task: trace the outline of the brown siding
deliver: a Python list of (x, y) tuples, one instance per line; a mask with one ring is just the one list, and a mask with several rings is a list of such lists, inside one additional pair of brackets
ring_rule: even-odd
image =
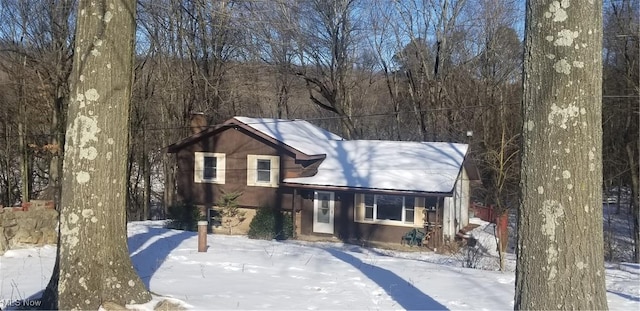
[[(294, 205), (300, 212), (297, 231), (302, 235), (328, 237), (332, 235), (313, 233), (313, 189), (299, 189), (294, 203), (293, 198), (293, 188), (247, 186), (247, 154), (276, 156), (280, 156), (280, 179), (291, 177), (311, 176), (315, 174), (318, 166), (322, 160), (296, 160), (294, 154), (265, 140), (260, 137), (241, 128), (227, 128), (203, 139), (198, 143), (187, 145), (176, 153), (178, 164), (177, 183), (179, 199), (207, 207), (214, 206), (224, 192), (243, 192), (238, 202), (242, 207), (256, 208), (268, 206), (290, 210)], [(334, 191), (335, 196), (334, 223), (334, 236), (346, 242), (361, 241), (400, 243), (401, 237), (411, 228), (396, 226), (354, 222), (355, 202), (355, 193), (351, 191)], [(226, 158), (225, 185), (194, 182), (194, 152), (207, 152), (224, 153)]]
[[(400, 243), (403, 235), (412, 229), (407, 227), (387, 225), (360, 223), (354, 221), (355, 204), (355, 192), (345, 191), (336, 191), (335, 193), (334, 235), (343, 241), (347, 242), (362, 241), (392, 243)], [(302, 210), (300, 220), (301, 234), (312, 236), (329, 236), (326, 234), (313, 233), (313, 190), (299, 190), (301, 205), (299, 206)]]
[(300, 225), (301, 229), (301, 234), (306, 235), (313, 235), (313, 190), (299, 190), (298, 192), (301, 199), (299, 200), (301, 203), (300, 207), (301, 209), (301, 221)]
[[(223, 193), (242, 192), (243, 194), (239, 199), (239, 205), (247, 207), (262, 207), (266, 206), (290, 209), (292, 205), (292, 190), (285, 188), (247, 186), (247, 155), (275, 155), (280, 156), (280, 178), (293, 175), (299, 175), (305, 166), (309, 166), (313, 162), (307, 161), (296, 161), (293, 154), (275, 146), (265, 141), (261, 138), (240, 128), (228, 128), (203, 139), (199, 142), (188, 146), (176, 153), (178, 164), (178, 171), (176, 180), (178, 191), (179, 199), (200, 205), (211, 206), (215, 204)], [(194, 182), (194, 152), (209, 152), (224, 153), (226, 158), (226, 165), (225, 184), (199, 183)]]

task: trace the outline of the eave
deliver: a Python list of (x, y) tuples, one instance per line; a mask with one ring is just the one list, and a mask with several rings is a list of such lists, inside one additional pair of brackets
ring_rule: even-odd
[(214, 126), (185, 138), (167, 147), (167, 153), (176, 153), (188, 146), (217, 133), (231, 128), (243, 130), (249, 134), (257, 137), (273, 145), (281, 148), (293, 154), (296, 160), (320, 160), (325, 158), (326, 154), (320, 154), (312, 155), (306, 154), (290, 146), (279, 141), (274, 138), (259, 131), (243, 123), (238, 121), (234, 117), (221, 125)]
[(281, 185), (286, 187), (302, 189), (312, 189), (319, 190), (340, 191), (365, 192), (380, 194), (403, 195), (411, 194), (412, 195), (426, 196), (449, 197), (453, 196), (453, 192), (435, 192), (423, 191), (407, 190), (387, 189), (371, 188), (349, 187), (341, 186), (319, 185), (314, 185), (297, 183), (289, 182), (283, 182)]

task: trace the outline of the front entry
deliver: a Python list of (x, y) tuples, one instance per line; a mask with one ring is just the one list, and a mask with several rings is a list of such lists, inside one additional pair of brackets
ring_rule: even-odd
[(316, 191), (314, 194), (314, 206), (313, 229), (313, 233), (321, 233), (334, 234), (334, 192)]

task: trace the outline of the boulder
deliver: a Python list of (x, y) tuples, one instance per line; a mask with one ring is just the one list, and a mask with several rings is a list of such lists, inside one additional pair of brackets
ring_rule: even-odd
[(101, 308), (102, 309), (106, 311), (126, 311), (127, 309), (126, 307), (118, 304), (114, 302), (108, 301), (107, 302), (103, 302)]
[(174, 311), (174, 310), (178, 311), (183, 310), (187, 310), (185, 307), (180, 304), (173, 302), (169, 300), (166, 299), (161, 301), (154, 307), (154, 311)]

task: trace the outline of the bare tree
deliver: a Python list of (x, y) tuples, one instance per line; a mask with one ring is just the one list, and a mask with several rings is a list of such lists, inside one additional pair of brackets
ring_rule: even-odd
[[(640, 5), (637, 1), (624, 0), (605, 4), (604, 39), (604, 73), (603, 132), (604, 177), (606, 187), (617, 186), (618, 195), (625, 189), (630, 189), (629, 210), (633, 225), (632, 233), (634, 244), (633, 258), (623, 258), (636, 262), (640, 262), (640, 207), (639, 196), (640, 190), (639, 137), (640, 133), (638, 116), (640, 107), (638, 101), (638, 97), (640, 93), (640, 27), (638, 13)], [(622, 201), (618, 200), (617, 211), (619, 215)], [(606, 193), (610, 189), (604, 189)]]
[(129, 107), (132, 80), (136, 1), (113, 0), (93, 1), (86, 0), (79, 3), (77, 16), (76, 41), (73, 72), (71, 78), (71, 95), (65, 153), (61, 207), (59, 248), (53, 275), (44, 295), (44, 299), (50, 307), (62, 309), (98, 309), (104, 301), (121, 304), (146, 302), (151, 298), (132, 266), (127, 246), (126, 217), (126, 177), (129, 117)]
[(275, 76), (275, 102), (276, 118), (287, 118), (290, 114), (290, 99), (294, 83), (296, 69), (293, 61), (296, 55), (295, 39), (299, 22), (299, 13), (295, 1), (289, 0), (278, 0), (262, 2), (249, 2), (248, 10), (251, 18), (246, 22), (250, 23), (252, 42), (250, 49), (251, 53), (271, 67)]
[(528, 1), (526, 13), (523, 118), (523, 150), (521, 174), (521, 202), (518, 219), (518, 237), (515, 300), (514, 309), (607, 309), (603, 255), (603, 234), (601, 190), (602, 176), (601, 146), (602, 142), (601, 113), (602, 69), (602, 1), (576, 4), (565, 1), (542, 2)]
[[(480, 51), (473, 68), (477, 70), (478, 80), (476, 97), (483, 107), (478, 113), (477, 124), (474, 130), (475, 136), (474, 152), (483, 178), (483, 198), (485, 203), (492, 205), (497, 216), (508, 214), (517, 201), (519, 176), (519, 153), (521, 120), (520, 113), (521, 91), (521, 72), (522, 46), (517, 34), (513, 27), (517, 18), (514, 0), (485, 0), (470, 8), (477, 12), (478, 22), (475, 35)], [(503, 238), (498, 244), (500, 267), (504, 269), (504, 255), (506, 251), (507, 241)]]
[[(37, 177), (45, 180), (47, 187), (39, 196), (59, 203), (60, 183), (60, 172), (62, 168), (62, 147), (64, 143), (65, 116), (68, 99), (68, 78), (71, 71), (73, 39), (73, 27), (72, 16), (75, 9), (75, 1), (68, 0), (41, 1), (30, 3), (19, 1), (4, 1), (0, 2), (0, 17), (4, 21), (1, 25), (0, 38), (3, 52), (1, 56), (0, 69), (11, 73), (13, 77), (21, 77), (16, 88), (24, 90), (25, 95), (31, 94), (32, 100), (23, 101), (30, 96), (23, 96), (20, 107), (24, 112), (19, 119), (24, 119), (23, 115), (28, 115), (28, 126), (22, 122), (24, 145), (32, 148), (23, 148), (22, 153), (31, 156), (32, 169), (28, 169), (22, 180), (28, 183), (23, 188), (29, 188), (28, 180)], [(47, 117), (45, 122), (35, 122), (31, 109), (51, 112), (44, 114), (37, 114)], [(37, 184), (32, 190), (36, 194), (42, 190)], [(48, 166), (40, 171), (41, 162), (47, 161)], [(46, 127), (38, 125), (49, 123)], [(47, 152), (33, 153), (38, 150)], [(47, 139), (35, 139), (41, 137)]]
[(340, 118), (343, 135), (347, 138), (355, 138), (360, 135), (356, 129), (353, 118), (354, 109), (351, 94), (353, 88), (352, 71), (358, 36), (358, 30), (356, 8), (359, 2), (355, 0), (305, 0), (298, 3), (300, 8), (306, 8), (302, 13), (302, 25), (300, 29), (301, 33), (296, 36), (302, 65), (297, 73), (305, 80), (309, 94), (309, 98), (314, 104), (323, 109), (337, 114)]

